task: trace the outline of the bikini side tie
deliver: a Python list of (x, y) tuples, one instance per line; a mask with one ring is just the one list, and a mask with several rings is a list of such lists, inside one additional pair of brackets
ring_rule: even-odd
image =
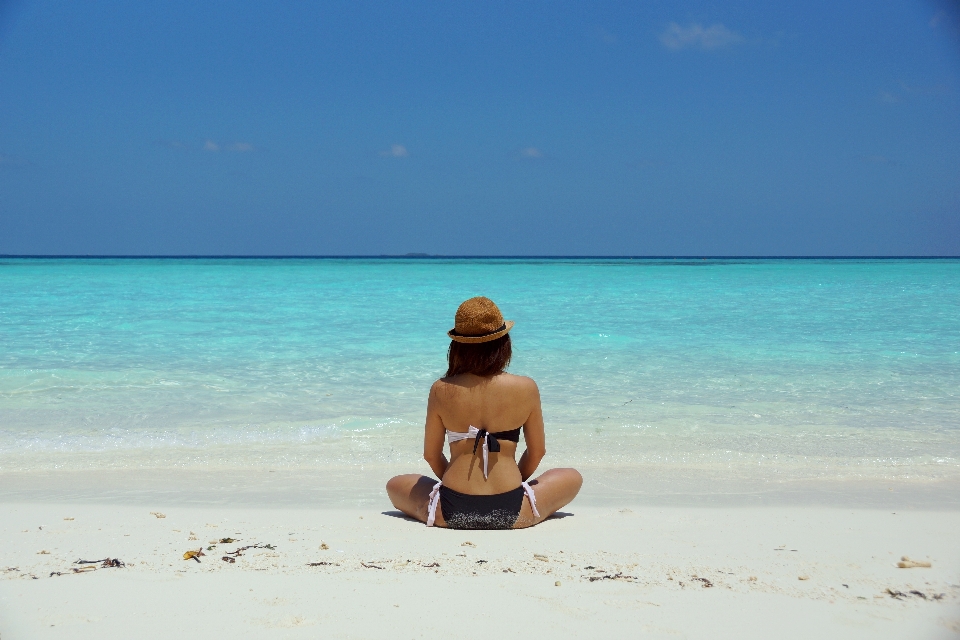
[[(432, 489), (428, 499), (428, 514), (426, 526), (430, 527), (434, 526), (436, 513), (440, 498), (440, 489), (442, 485), (442, 481), (436, 483)], [(541, 518), (537, 507), (535, 494), (533, 489), (529, 483), (524, 481), (521, 484), (530, 503), (533, 514), (535, 518)]]

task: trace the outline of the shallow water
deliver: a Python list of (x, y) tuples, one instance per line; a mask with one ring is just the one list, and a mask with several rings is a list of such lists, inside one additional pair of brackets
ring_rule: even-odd
[(213, 469), (350, 467), (366, 465), (420, 468), (421, 429), (427, 389), (445, 368), (446, 332), (460, 300), (487, 294), (515, 321), (513, 372), (534, 376), (542, 390), (551, 463), (678, 476), (755, 480), (960, 481), (960, 260), (443, 260), (439, 259), (199, 260), (60, 260), (0, 259), (0, 472), (54, 469), (173, 467)]

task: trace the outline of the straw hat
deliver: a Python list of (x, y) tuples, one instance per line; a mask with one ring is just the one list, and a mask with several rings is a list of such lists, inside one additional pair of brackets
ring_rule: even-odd
[(488, 298), (480, 296), (472, 298), (462, 303), (457, 310), (455, 318), (455, 328), (449, 331), (448, 335), (452, 340), (462, 343), (482, 343), (497, 339), (507, 334), (514, 326), (514, 321), (504, 321), (502, 314), (494, 302)]

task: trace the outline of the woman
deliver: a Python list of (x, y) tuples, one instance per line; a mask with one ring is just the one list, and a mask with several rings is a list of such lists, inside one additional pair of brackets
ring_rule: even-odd
[[(424, 442), (424, 458), (441, 482), (418, 474), (397, 475), (387, 483), (387, 491), (395, 508), (431, 526), (465, 529), (504, 529), (532, 527), (573, 500), (582, 485), (582, 477), (575, 469), (553, 469), (528, 482), (546, 453), (543, 420), (538, 387), (532, 379), (503, 372), (511, 359), (510, 331), (515, 323), (503, 320), (500, 310), (489, 298), (478, 297), (465, 301), (457, 310), (454, 329), (447, 333), (451, 339), (446, 376), (434, 383), (429, 393)], [(522, 427), (526, 448), (518, 464), (515, 456)], [(448, 462), (443, 450), (445, 436), (449, 443), (451, 458)]]

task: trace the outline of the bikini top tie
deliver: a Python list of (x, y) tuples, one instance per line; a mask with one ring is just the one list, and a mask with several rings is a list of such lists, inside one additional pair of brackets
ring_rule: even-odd
[(519, 438), (521, 427), (508, 431), (498, 432), (495, 434), (489, 432), (485, 429), (478, 429), (471, 425), (466, 433), (446, 430), (448, 443), (452, 443), (473, 438), (474, 440), (473, 453), (475, 454), (478, 446), (482, 446), (484, 479), (488, 477), (488, 452), (500, 452), (500, 443), (498, 438), (509, 441), (519, 442)]

